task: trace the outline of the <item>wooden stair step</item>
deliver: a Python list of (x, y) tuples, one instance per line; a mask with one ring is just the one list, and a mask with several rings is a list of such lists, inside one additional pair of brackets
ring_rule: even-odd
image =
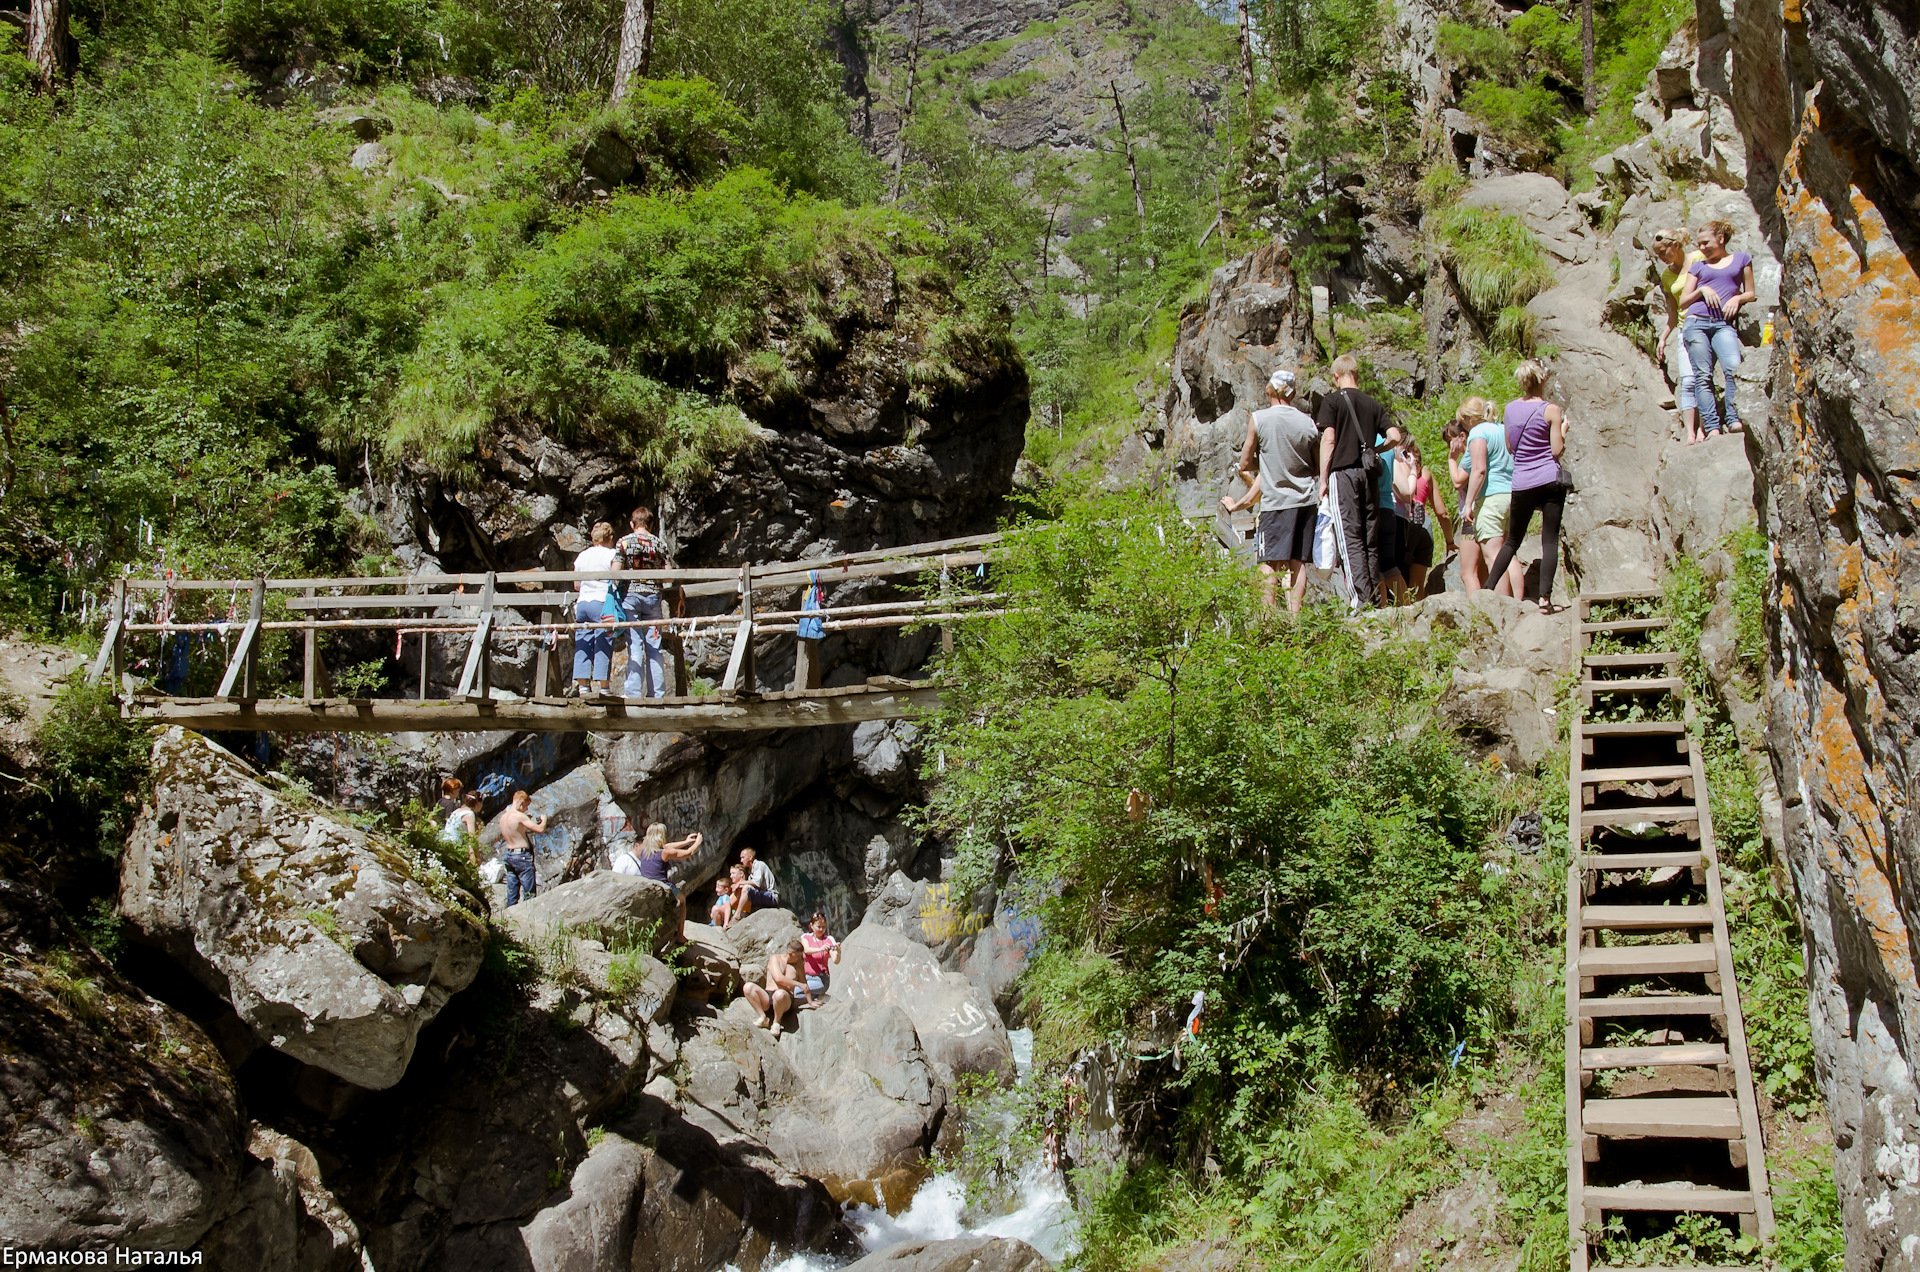
[(1750, 1214), (1756, 1212), (1753, 1192), (1703, 1187), (1691, 1188), (1671, 1186), (1613, 1187), (1588, 1187), (1582, 1189), (1582, 1203), (1589, 1208), (1604, 1210), (1629, 1210), (1659, 1212), (1699, 1211), (1717, 1213)]
[(1684, 721), (1581, 721), (1579, 730), (1587, 738), (1606, 736), (1613, 737), (1668, 736), (1685, 734), (1687, 727)]
[(1596, 654), (1582, 654), (1583, 666), (1605, 668), (1677, 665), (1681, 656), (1678, 651), (1655, 650), (1624, 653)]
[(1581, 908), (1581, 923), (1583, 928), (1622, 931), (1670, 930), (1713, 926), (1714, 919), (1711, 907), (1704, 905), (1586, 905)]
[(1595, 1019), (1682, 1015), (1723, 1015), (1726, 1009), (1723, 997), (1716, 995), (1646, 995), (1604, 998), (1584, 997), (1577, 1002), (1581, 1017)]
[(1716, 972), (1718, 968), (1716, 947), (1709, 943), (1606, 948), (1586, 947), (1582, 949), (1579, 960), (1579, 972), (1582, 977), (1611, 976), (1641, 976)]
[(1579, 775), (1581, 786), (1593, 786), (1606, 783), (1665, 782), (1689, 780), (1693, 774), (1689, 764), (1672, 764), (1634, 767), (1610, 768), (1582, 768)]
[(1664, 852), (1592, 854), (1582, 855), (1578, 868), (1589, 871), (1657, 869), (1672, 867), (1702, 868), (1706, 865), (1705, 853), (1697, 849)]
[(1647, 677), (1613, 680), (1598, 680), (1588, 679), (1581, 681), (1579, 687), (1583, 695), (1590, 697), (1599, 693), (1651, 693), (1658, 692), (1679, 693), (1685, 690), (1685, 681), (1679, 677)]
[(1699, 822), (1698, 804), (1689, 803), (1674, 805), (1652, 805), (1614, 809), (1583, 809), (1580, 814), (1581, 826), (1585, 828), (1622, 826), (1636, 823)]
[(1616, 620), (1594, 622), (1582, 622), (1579, 626), (1579, 632), (1586, 634), (1633, 632), (1647, 632), (1662, 629), (1669, 625), (1669, 619), (1662, 617)]
[(1579, 1063), (1582, 1070), (1592, 1070), (1674, 1066), (1717, 1066), (1728, 1062), (1728, 1051), (1723, 1043), (1687, 1043), (1681, 1044), (1616, 1047), (1590, 1047), (1580, 1049)]
[(1731, 1097), (1682, 1097), (1672, 1098), (1588, 1099), (1582, 1105), (1582, 1124), (1586, 1134), (1613, 1137), (1634, 1137), (1740, 1139), (1743, 1133), (1738, 1101)]

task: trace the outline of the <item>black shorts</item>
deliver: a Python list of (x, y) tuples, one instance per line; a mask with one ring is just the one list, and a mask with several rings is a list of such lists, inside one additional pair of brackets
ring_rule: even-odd
[(1410, 577), (1410, 571), (1415, 568), (1428, 569), (1432, 564), (1434, 541), (1432, 533), (1426, 526), (1401, 518), (1401, 525), (1404, 547), (1401, 562), (1403, 575)]
[(1407, 523), (1391, 508), (1382, 507), (1376, 509), (1373, 521), (1377, 556), (1381, 574), (1400, 572), (1403, 553), (1403, 529)]
[(1318, 507), (1309, 506), (1261, 513), (1258, 520), (1257, 558), (1266, 563), (1311, 560), (1313, 535), (1317, 524)]

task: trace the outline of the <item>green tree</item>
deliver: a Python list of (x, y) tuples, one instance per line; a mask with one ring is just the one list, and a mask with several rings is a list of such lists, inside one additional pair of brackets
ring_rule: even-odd
[(930, 825), (959, 842), (962, 887), (1013, 870), (1018, 905), (1039, 909), (1050, 937), (1026, 981), (1042, 1060), (1146, 1031), (1149, 1017), (1206, 991), (1212, 1041), (1182, 1072), (1153, 1078), (1185, 1089), (1187, 1124), (1252, 1125), (1307, 1076), (1330, 1068), (1419, 1072), (1462, 1037), (1488, 1047), (1507, 1008), (1501, 987), (1510, 956), (1500, 923), (1505, 885), (1481, 870), (1475, 849), (1485, 813), (1470, 766), (1431, 712), (1448, 651), (1387, 644), (1374, 650), (1330, 608), (1273, 620), (1257, 604), (1247, 572), (1162, 501), (1116, 495), (1075, 502), (1052, 524), (1013, 531), (991, 586), (1013, 598), (1007, 618), (964, 628), (946, 665), (941, 711), (929, 727)]
[(1342, 186), (1356, 141), (1347, 129), (1339, 107), (1324, 85), (1316, 83), (1309, 91), (1294, 139), (1277, 213), (1293, 255), (1294, 270), (1304, 278), (1320, 280), (1351, 253), (1359, 240), (1359, 227)]

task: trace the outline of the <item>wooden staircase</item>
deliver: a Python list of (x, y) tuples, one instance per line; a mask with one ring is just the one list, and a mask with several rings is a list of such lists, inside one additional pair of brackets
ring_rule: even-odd
[[(1759, 1121), (1727, 929), (1705, 771), (1691, 737), (1678, 653), (1664, 647), (1665, 618), (1596, 615), (1595, 610), (1650, 609), (1658, 593), (1582, 594), (1575, 606), (1574, 660), (1581, 708), (1572, 725), (1569, 779), (1571, 861), (1567, 881), (1566, 1084), (1571, 1272), (1590, 1270), (1589, 1233), (1615, 1212), (1706, 1212), (1732, 1216), (1742, 1232), (1765, 1239), (1773, 1230), (1773, 1215)], [(1588, 653), (1598, 635), (1617, 649)], [(1607, 713), (1669, 718), (1589, 719)]]

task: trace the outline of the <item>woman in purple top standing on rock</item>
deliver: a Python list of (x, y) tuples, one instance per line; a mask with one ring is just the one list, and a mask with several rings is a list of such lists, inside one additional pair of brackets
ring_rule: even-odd
[(1542, 516), (1541, 614), (1558, 613), (1551, 599), (1558, 561), (1560, 526), (1566, 492), (1561, 483), (1560, 458), (1564, 449), (1566, 421), (1560, 408), (1544, 399), (1546, 372), (1538, 362), (1529, 359), (1515, 370), (1523, 397), (1508, 404), (1504, 414), (1507, 445), (1514, 462), (1510, 511), (1504, 541), (1487, 577), (1501, 579), (1529, 530), (1535, 512)]
[(1724, 426), (1729, 433), (1742, 429), (1735, 404), (1735, 373), (1741, 362), (1741, 344), (1732, 324), (1740, 306), (1756, 298), (1751, 256), (1746, 252), (1729, 253), (1726, 248), (1733, 229), (1728, 221), (1714, 220), (1700, 231), (1696, 242), (1704, 259), (1690, 263), (1678, 305), (1684, 310), (1683, 339), (1694, 376), (1694, 396), (1700, 424), (1707, 437), (1720, 431), (1723, 421), (1713, 393), (1712, 370), (1717, 361), (1724, 380)]

